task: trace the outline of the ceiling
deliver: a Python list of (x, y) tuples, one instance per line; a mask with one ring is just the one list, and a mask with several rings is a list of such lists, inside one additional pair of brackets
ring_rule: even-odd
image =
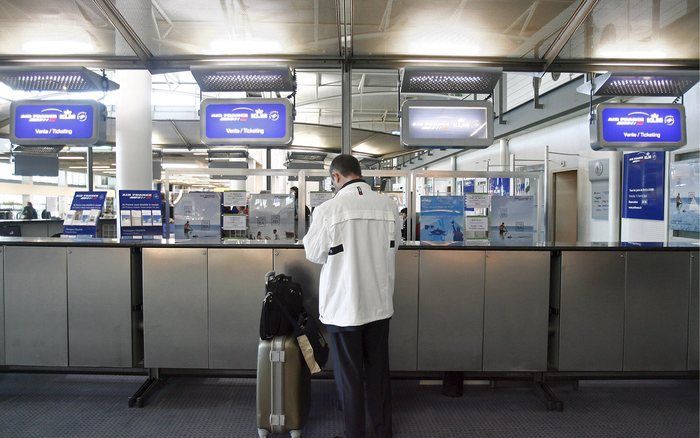
[[(571, 80), (579, 80), (580, 73), (624, 69), (699, 69), (699, 0), (444, 0), (437, 2), (405, 0), (197, 0), (0, 0), (0, 66), (75, 65), (107, 69), (107, 75), (114, 80), (118, 69), (145, 68), (153, 72), (153, 148), (183, 150), (164, 154), (194, 159), (187, 150), (200, 148), (198, 115), (199, 103), (202, 97), (242, 97), (231, 94), (201, 93), (189, 70), (190, 65), (255, 62), (285, 63), (297, 69), (298, 91), (296, 96), (295, 147), (340, 151), (342, 66), (352, 66), (352, 146), (357, 153), (384, 157), (401, 151), (398, 139), (398, 91), (399, 67), (418, 64), (502, 66), (506, 72), (504, 111), (534, 99), (533, 76), (541, 77), (540, 95)], [(10, 100), (22, 98), (62, 98), (60, 94), (34, 93), (29, 95), (3, 90), (0, 84), (0, 136), (6, 136)], [(402, 94), (400, 98), (483, 99), (488, 96)], [(115, 114), (115, 92), (92, 97), (106, 104), (113, 118)], [(105, 149), (98, 155), (110, 165), (113, 161), (113, 153)], [(114, 119), (109, 120), (109, 142), (114, 142)], [(544, 72), (567, 72), (559, 77)]]
[(450, 58), (465, 62), (491, 60), (514, 70), (538, 71), (550, 64), (549, 68), (566, 71), (582, 71), (610, 60), (641, 59), (647, 63), (663, 60), (698, 60), (698, 0), (444, 0), (437, 2), (417, 0), (199, 0), (195, 3), (187, 0), (0, 0), (0, 56), (4, 63), (24, 62), (38, 56), (44, 61), (78, 62), (82, 65), (104, 66), (110, 63), (123, 68), (184, 69), (192, 64), (226, 58), (258, 56), (287, 58), (296, 62), (332, 66), (333, 61), (386, 64), (397, 60)]

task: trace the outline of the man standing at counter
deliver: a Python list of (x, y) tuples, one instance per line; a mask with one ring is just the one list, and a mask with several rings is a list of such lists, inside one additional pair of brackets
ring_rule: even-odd
[(393, 300), (396, 250), (401, 239), (401, 221), (396, 204), (388, 196), (373, 192), (368, 184), (361, 177), (361, 170), (358, 160), (350, 155), (339, 155), (330, 164), (330, 173), (336, 196), (314, 209), (312, 225), (303, 241), (308, 261), (324, 265), (320, 274), (319, 297), (319, 317), (330, 333), (335, 380), (344, 415), (345, 438), (365, 438), (365, 401), (369, 418), (370, 436), (392, 437), (388, 344), (389, 322), (393, 312)]

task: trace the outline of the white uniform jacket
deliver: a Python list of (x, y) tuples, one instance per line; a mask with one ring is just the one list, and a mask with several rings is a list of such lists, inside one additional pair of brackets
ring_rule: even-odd
[(335, 197), (325, 202), (314, 210), (311, 226), (303, 241), (307, 259), (318, 264), (323, 264), (320, 276), (319, 293), (319, 315), (322, 323), (343, 327), (357, 326), (388, 318), (393, 315), (393, 298), (395, 275), (395, 255), (401, 239), (401, 220), (396, 203), (390, 197), (372, 191), (368, 184), (358, 179), (350, 182), (338, 191)]

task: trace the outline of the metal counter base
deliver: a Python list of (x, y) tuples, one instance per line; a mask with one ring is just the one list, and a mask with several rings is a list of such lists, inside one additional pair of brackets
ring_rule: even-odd
[[(632, 376), (659, 377), (667, 374), (697, 379), (698, 248), (549, 247), (509, 248), (445, 248), (410, 245), (399, 249), (389, 350), (392, 373), (398, 378), (435, 376), (446, 381), (445, 392), (457, 394), (464, 377), (522, 379), (532, 385), (551, 410), (564, 408), (546, 383), (550, 380)], [(117, 373), (138, 369), (149, 377), (131, 399), (130, 406), (143, 406), (174, 369), (203, 375), (254, 374), (264, 273), (271, 270), (292, 275), (304, 288), (307, 309), (317, 309), (319, 266), (308, 262), (300, 245), (225, 245), (152, 243), (124, 245), (118, 242), (68, 242), (57, 238), (37, 241), (3, 240), (0, 298), (0, 371), (21, 369), (39, 372), (100, 370)]]

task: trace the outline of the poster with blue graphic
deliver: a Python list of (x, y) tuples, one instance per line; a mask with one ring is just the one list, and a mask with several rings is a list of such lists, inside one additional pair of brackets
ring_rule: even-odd
[(107, 191), (80, 191), (75, 193), (69, 210), (66, 214), (64, 218), (62, 235), (72, 237), (96, 237), (97, 231), (97, 222), (101, 214), (106, 198)]
[(293, 110), (288, 99), (237, 99), (221, 100), (211, 99), (203, 101), (201, 106), (202, 134), (202, 140), (208, 144), (246, 144), (287, 145), (291, 143), (293, 135), (292, 114)]
[(464, 241), (464, 197), (460, 196), (421, 196), (420, 230), (420, 241), (425, 242), (451, 243)]
[(672, 230), (700, 233), (700, 162), (696, 162), (687, 163), (675, 163), (671, 165), (669, 204), (670, 218), (668, 227)]
[(537, 210), (534, 196), (505, 196), (495, 195), (491, 197), (491, 208), (489, 216), (489, 234), (492, 244), (497, 245), (502, 242), (504, 244), (533, 244), (536, 228)]
[(204, 238), (220, 238), (222, 226), (222, 193), (218, 192), (191, 192), (183, 195), (179, 202), (175, 206), (174, 216), (175, 236), (176, 239)]
[(511, 178), (489, 178), (489, 193), (495, 195), (506, 196), (510, 194), (510, 188)]
[(119, 206), (120, 238), (134, 239), (155, 238), (163, 236), (162, 198), (160, 191), (146, 190), (119, 190)]
[(629, 219), (660, 220), (664, 219), (665, 202), (664, 198), (665, 152), (637, 152), (624, 155), (623, 185), (622, 192), (622, 217)]
[(13, 143), (24, 145), (43, 145), (66, 144), (91, 145), (104, 140), (106, 129), (105, 108), (100, 102), (85, 100), (27, 100), (13, 102), (11, 106), (11, 117), (10, 138)]

